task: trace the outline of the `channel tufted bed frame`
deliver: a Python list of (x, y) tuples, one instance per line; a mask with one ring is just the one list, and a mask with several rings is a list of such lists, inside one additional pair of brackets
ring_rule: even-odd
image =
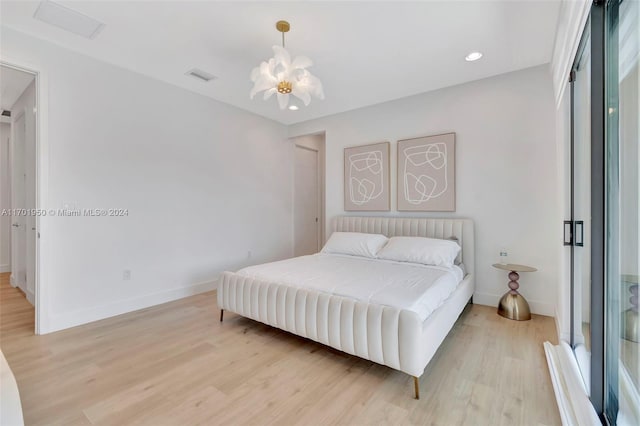
[(384, 365), (411, 375), (414, 379), (415, 397), (419, 399), (419, 378), (473, 295), (474, 289), (474, 223), (469, 219), (370, 217), (338, 216), (332, 222), (332, 231), (384, 234), (388, 237), (399, 236), (416, 236), (445, 239), (455, 237), (462, 248), (459, 256), (467, 274), (446, 301), (423, 321), (415, 312), (378, 304), (373, 304), (317, 291), (257, 280), (230, 272), (223, 273), (218, 286), (217, 300), (222, 322), (224, 309), (243, 316), (315, 341), (356, 356)]

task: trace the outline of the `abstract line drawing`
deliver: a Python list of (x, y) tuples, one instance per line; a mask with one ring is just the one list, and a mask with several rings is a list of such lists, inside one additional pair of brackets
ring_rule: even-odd
[(398, 141), (398, 211), (455, 211), (455, 133)]
[(349, 163), (349, 195), (352, 203), (358, 205), (362, 205), (381, 196), (383, 192), (383, 172), (382, 151), (371, 151), (358, 154), (350, 155), (348, 159)]
[(448, 187), (447, 174), (447, 151), (445, 143), (434, 143), (432, 144), (420, 145), (405, 149), (404, 152), (405, 159), (404, 188), (405, 197), (408, 202), (412, 204), (419, 204), (442, 195), (445, 193)]
[(346, 211), (388, 211), (390, 207), (389, 184), (389, 142), (376, 144), (345, 148), (344, 157), (344, 199)]

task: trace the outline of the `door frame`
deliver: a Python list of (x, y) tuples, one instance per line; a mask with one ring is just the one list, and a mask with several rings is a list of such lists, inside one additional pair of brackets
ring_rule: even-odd
[[(0, 65), (34, 75), (36, 98), (35, 103), (36, 107), (35, 134), (35, 169), (36, 173), (35, 182), (36, 201), (35, 206), (36, 211), (45, 212), (49, 193), (48, 188), (49, 164), (48, 121), (48, 80), (47, 75), (42, 64), (35, 64), (16, 58), (8, 57), (4, 55), (0, 59)], [(49, 332), (48, 290), (49, 286), (47, 280), (50, 275), (49, 271), (50, 247), (49, 235), (50, 223), (49, 216), (37, 215), (35, 222), (36, 226), (34, 291), (35, 307), (35, 334), (44, 334)]]
[[(590, 270), (591, 287), (590, 292), (590, 338), (591, 346), (589, 398), (604, 425), (605, 421), (603, 412), (605, 384), (604, 372), (605, 350), (604, 306), (605, 300), (605, 256), (606, 252), (605, 239), (605, 127), (606, 123), (605, 60), (605, 0), (595, 0), (590, 9), (589, 17), (583, 31), (579, 45), (571, 70), (575, 70), (585, 49), (585, 36), (588, 26), (590, 41), (590, 65), (591, 69), (590, 92), (590, 141), (586, 148), (591, 150), (590, 181), (591, 200), (590, 209), (591, 215)], [(575, 219), (573, 198), (574, 192), (574, 115), (574, 82), (571, 81), (571, 186), (570, 190), (571, 204), (571, 220), (573, 225)], [(571, 348), (575, 347), (574, 318), (575, 309), (574, 258), (575, 235), (572, 234), (571, 261), (571, 287), (570, 304)], [(582, 372), (578, 372), (582, 378)], [(575, 229), (572, 225), (573, 233)]]
[[(576, 94), (575, 86), (577, 75), (585, 54), (591, 55), (591, 50), (587, 51), (587, 42), (590, 42), (590, 18), (589, 16), (582, 32), (576, 53), (570, 69), (569, 81), (570, 91), (570, 162), (569, 160), (570, 180), (569, 194), (570, 202), (571, 240), (570, 249), (570, 338), (569, 342), (575, 357), (575, 350), (577, 346), (576, 341), (575, 329), (576, 325), (575, 319), (576, 315), (576, 286), (575, 282), (576, 278), (575, 270), (576, 262), (576, 246), (581, 246), (581, 244), (577, 244), (577, 230), (575, 194), (576, 180), (575, 178), (577, 165), (575, 160), (576, 148), (575, 122)], [(591, 157), (591, 141), (582, 148), (589, 151)], [(589, 56), (589, 66), (591, 66), (591, 60)], [(591, 126), (591, 118), (588, 125)], [(581, 370), (580, 375), (584, 374)], [(590, 167), (588, 172), (591, 173)]]
[(606, 65), (605, 53), (606, 49), (605, 39), (606, 29), (605, 0), (596, 0), (592, 5), (590, 21), (591, 29), (591, 91), (590, 95), (591, 109), (591, 247), (591, 264), (590, 268), (591, 286), (591, 335), (590, 400), (604, 424), (605, 360), (605, 272), (606, 240), (605, 229), (606, 171), (605, 167), (606, 157), (606, 108), (607, 104), (605, 91)]

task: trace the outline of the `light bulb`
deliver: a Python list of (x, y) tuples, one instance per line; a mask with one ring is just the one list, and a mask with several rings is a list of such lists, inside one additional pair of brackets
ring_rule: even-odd
[(470, 52), (465, 58), (466, 61), (470, 62), (478, 60), (481, 58), (482, 58), (483, 54), (480, 52)]

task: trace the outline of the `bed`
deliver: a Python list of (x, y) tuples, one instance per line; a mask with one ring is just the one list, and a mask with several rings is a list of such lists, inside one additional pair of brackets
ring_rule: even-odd
[[(459, 266), (447, 268), (427, 267), (337, 255), (312, 255), (246, 268), (237, 272), (224, 272), (218, 284), (217, 298), (221, 321), (226, 310), (329, 346), (344, 352), (387, 366), (413, 376), (415, 396), (419, 400), (419, 378), (465, 307), (472, 299), (474, 288), (474, 224), (468, 219), (407, 218), (338, 216), (332, 222), (332, 231), (380, 234), (390, 237), (403, 236), (416, 236), (443, 239), (455, 239), (461, 247), (457, 260)], [(412, 285), (397, 285), (398, 282)]]

